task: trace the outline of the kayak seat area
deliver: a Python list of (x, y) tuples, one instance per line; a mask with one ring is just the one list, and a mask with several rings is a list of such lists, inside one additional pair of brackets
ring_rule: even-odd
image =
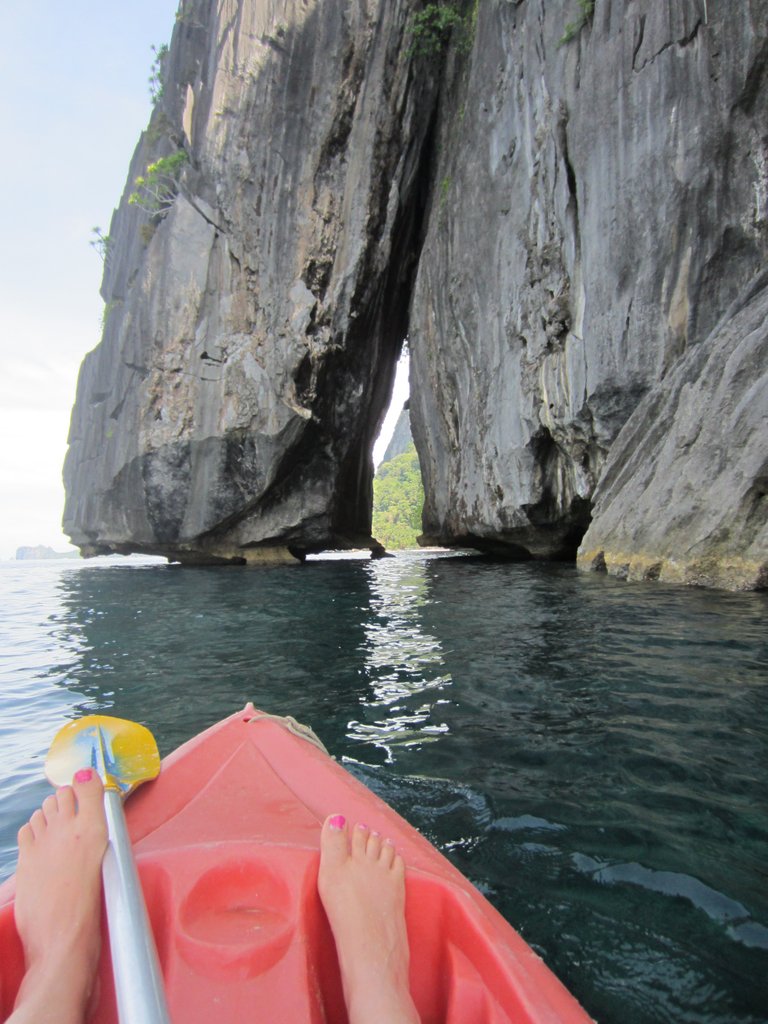
[(489, 945), (472, 912), (466, 892), (440, 879), (414, 873), (408, 881), (406, 914), (411, 954), (411, 989), (423, 1021), (437, 1021), (455, 1024), (471, 1021), (475, 1024), (499, 1024), (512, 1021), (521, 1024), (531, 1019), (525, 1011), (525, 1001), (511, 982), (506, 967), (510, 953), (509, 949)]
[[(213, 843), (142, 856), (138, 850), (137, 863), (147, 902), (168, 998), (175, 1020), (189, 1022), (260, 1021), (259, 1007), (270, 1007), (269, 1019), (276, 1020), (275, 1009), (284, 1003), (286, 1021), (326, 1021), (316, 976), (308, 983), (315, 971), (310, 959), (319, 940), (321, 907), (314, 905), (318, 858), (316, 850), (228, 843)], [(96, 1024), (111, 1022), (113, 1018), (97, 1014)]]
[(186, 961), (199, 972), (214, 977), (253, 977), (269, 969), (284, 955), (294, 934), (292, 895), (279, 875), (265, 862), (250, 857), (212, 867), (196, 880), (189, 890), (179, 910), (178, 931), (179, 951)]
[[(223, 855), (213, 846), (174, 852), (172, 868), (161, 866), (161, 859), (138, 860), (169, 999), (179, 1021), (258, 1021), (254, 1006), (282, 1007), (280, 1020), (346, 1024), (346, 1016), (334, 942), (316, 890), (318, 855), (314, 849), (281, 847), (245, 848), (235, 857), (230, 843)], [(412, 990), (424, 1022), (447, 1024), (500, 1024), (511, 1019), (503, 1008), (514, 996), (501, 968), (496, 968), (491, 957), (478, 964), (477, 955), (483, 948), (469, 915), (463, 912), (461, 897), (430, 878), (416, 875), (408, 881), (408, 925), (412, 951)]]
[[(316, 891), (318, 854), (310, 849), (271, 848), (255, 855), (252, 848), (234, 856), (230, 844), (223, 857), (214, 845), (175, 852), (171, 864), (158, 855), (137, 859), (173, 1019), (188, 1024), (274, 1021), (347, 1024), (334, 942)], [(408, 925), (412, 951), (412, 990), (425, 1024), (501, 1024), (527, 1016), (509, 1016), (510, 988), (502, 970), (490, 962), (459, 897), (432, 879), (416, 875), (408, 881)], [(0, 993), (1, 1020), (10, 1014), (23, 971), (23, 959), (9, 904), (0, 909), (0, 943), (4, 960)], [(100, 966), (101, 996), (93, 1021), (97, 1024), (115, 1024), (114, 995), (107, 941)], [(257, 1008), (270, 1007), (266, 1017)]]

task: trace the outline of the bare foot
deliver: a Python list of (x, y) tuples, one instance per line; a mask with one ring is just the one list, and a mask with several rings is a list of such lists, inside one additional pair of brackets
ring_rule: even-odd
[(95, 771), (87, 779), (86, 772), (78, 772), (72, 786), (63, 787), (48, 797), (18, 834), (19, 858), (16, 880), (15, 919), (24, 950), (26, 970), (9, 1024), (48, 1024), (82, 1024), (95, 979), (100, 950), (101, 862), (108, 842), (101, 781)]
[(361, 825), (355, 826), (350, 835), (343, 817), (336, 815), (327, 819), (322, 830), (318, 890), (335, 939), (350, 1024), (418, 1024), (419, 1019), (408, 985), (409, 951), (405, 920), (405, 871), (403, 861), (390, 843)]

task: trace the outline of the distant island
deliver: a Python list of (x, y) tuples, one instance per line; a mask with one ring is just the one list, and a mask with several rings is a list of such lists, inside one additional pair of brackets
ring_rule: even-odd
[(69, 558), (79, 558), (80, 554), (79, 550), (74, 550), (63, 552), (58, 552), (49, 546), (41, 545), (35, 546), (24, 546), (17, 548), (15, 556), (16, 560), (31, 560)]

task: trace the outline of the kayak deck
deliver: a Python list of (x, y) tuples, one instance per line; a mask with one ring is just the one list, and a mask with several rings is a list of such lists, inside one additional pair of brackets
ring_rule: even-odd
[[(423, 1023), (472, 1024), (585, 1024), (590, 1018), (532, 950), (484, 898), (425, 838), (315, 745), (286, 728), (284, 721), (264, 716), (250, 706), (195, 737), (164, 760), (160, 778), (137, 791), (126, 804), (126, 816), (157, 946), (172, 1018), (186, 1024), (239, 1021), (346, 1022), (334, 942), (316, 889), (320, 827), (327, 814), (339, 812), (392, 838), (407, 864), (407, 925), (411, 950), (411, 989)], [(23, 973), (23, 958), (12, 915), (13, 879), (0, 886), (0, 1020), (9, 1014)], [(116, 1012), (107, 942), (100, 966), (100, 999), (92, 1020), (98, 1024), (116, 1024)]]

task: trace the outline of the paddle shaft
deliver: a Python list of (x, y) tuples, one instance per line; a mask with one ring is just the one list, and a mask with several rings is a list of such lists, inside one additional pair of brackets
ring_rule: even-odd
[(153, 937), (127, 831), (120, 793), (107, 788), (104, 795), (109, 841), (102, 868), (112, 961), (120, 1024), (170, 1024), (164, 989)]

